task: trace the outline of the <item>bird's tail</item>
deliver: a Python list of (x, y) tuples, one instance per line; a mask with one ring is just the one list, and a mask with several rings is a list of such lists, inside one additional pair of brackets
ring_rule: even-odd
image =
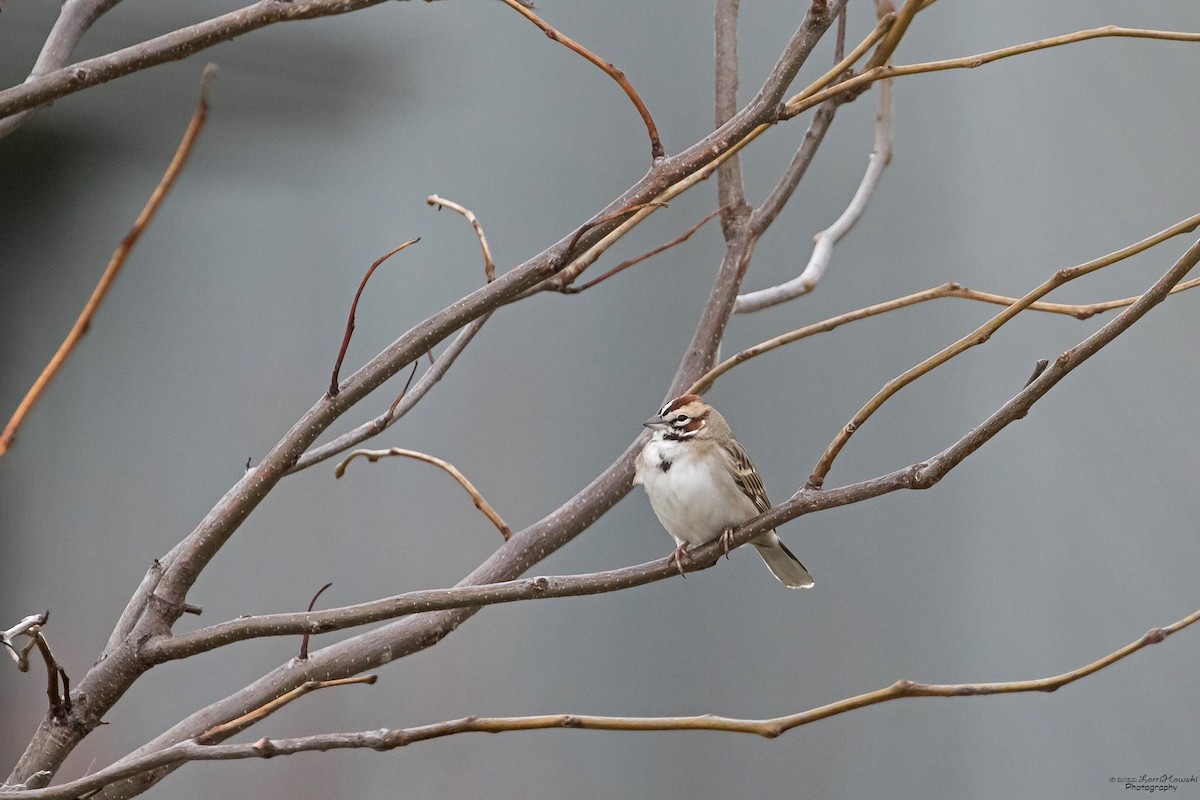
[(814, 585), (813, 577), (795, 555), (787, 548), (773, 531), (760, 537), (752, 542), (774, 576), (786, 586), (790, 588), (808, 588)]

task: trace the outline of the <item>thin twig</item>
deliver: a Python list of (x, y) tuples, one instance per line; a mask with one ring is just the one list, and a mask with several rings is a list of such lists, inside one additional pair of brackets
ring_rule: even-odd
[(807, 89), (785, 101), (781, 119), (788, 119), (840, 93), (861, 91), (871, 84), (884, 79), (956, 69), (972, 69), (1002, 59), (1050, 48), (1101, 38), (1131, 38), (1186, 42), (1200, 42), (1200, 33), (1105, 26), (1042, 39), (965, 57), (895, 66), (876, 66), (859, 74), (814, 92)]
[(1194, 230), (1200, 223), (1200, 215), (1196, 215), (1148, 238), (1102, 257), (1073, 267), (1059, 270), (1044, 282), (975, 330), (891, 380), (872, 397), (835, 436), (821, 456), (807, 483), (808, 489), (819, 489), (837, 456), (851, 437), (887, 400), (912, 382), (965, 351), (986, 342), (1000, 328), (1019, 313), (1050, 292), (1066, 283), (1126, 259), (1180, 234)]
[(23, 399), (0, 435), (0, 456), (6, 453), (14, 442), (20, 425), (89, 329), (101, 304), (106, 297), (132, 250), (176, 181), (187, 161), (208, 115), (208, 90), (216, 72), (215, 66), (210, 64), (205, 67), (200, 84), (199, 100), (181, 140), (165, 172), (132, 227), (115, 250), (88, 301), (65, 339)]
[[(308, 660), (308, 651), (311, 632), (307, 630), (303, 635), (298, 657), (299, 662)], [(314, 595), (309, 603), (307, 611), (312, 612), (316, 602), (323, 593), (332, 586), (332, 582), (326, 582)]]
[(360, 455), (372, 463), (386, 457), (403, 457), (418, 460), (439, 467), (456, 480), (471, 497), (476, 508), (480, 510), (500, 532), (504, 540), (508, 541), (512, 535), (511, 529), (463, 473), (448, 461), (431, 455), (416, 451), (393, 447), (386, 450), (358, 450), (351, 453), (339, 463), (335, 471), (335, 476), (341, 479), (349, 462)]
[(377, 681), (377, 675), (366, 675), (328, 680), (310, 680), (267, 703), (233, 720), (213, 727), (196, 737), (194, 741), (201, 745), (220, 740), (260, 721), (294, 700), (304, 695), (320, 689), (346, 685), (364, 684), (371, 685)]
[(898, 13), (893, 24), (867, 64), (868, 69), (883, 65), (890, 61), (895, 50), (916, 14), (926, 6), (924, 0), (908, 0)]
[(562, 714), (516, 717), (469, 717), (400, 730), (383, 729), (353, 733), (321, 734), (278, 740), (262, 738), (251, 744), (203, 744), (215, 728), (192, 740), (185, 740), (168, 747), (126, 759), (93, 774), (54, 787), (5, 792), (10, 800), (63, 800), (91, 792), (115, 782), (162, 768), (189, 762), (273, 757), (304, 752), (369, 748), (382, 751), (442, 737), (472, 732), (492, 733), (551, 729), (633, 731), (712, 731), (750, 734), (773, 739), (793, 729), (870, 706), (901, 699), (924, 697), (961, 697), (1040, 692), (1049, 693), (1095, 674), (1200, 621), (1199, 610), (1167, 626), (1153, 629), (1121, 648), (1074, 670), (1039, 679), (999, 682), (955, 684), (924, 684), (902, 679), (880, 690), (850, 697), (806, 711), (768, 719), (742, 719), (711, 715), (663, 717), (633, 717)]
[(373, 262), (364, 275), (356, 292), (350, 309), (342, 343), (332, 373), (330, 385), (327, 391), (327, 396), (334, 399), (339, 393), (339, 373), (354, 331), (357, 306), (369, 278), (380, 265), (399, 252), (420, 241), (419, 237), (404, 243)]
[[(708, 391), (717, 379), (733, 368), (753, 358), (782, 346), (819, 334), (829, 332), (845, 324), (940, 298), (958, 298), (1008, 306), (1021, 302), (1019, 298), (978, 292), (952, 282), (838, 315), (785, 333), (759, 343), (736, 354), (721, 362), (696, 381), (686, 392), (693, 394), (702, 394)], [(1099, 303), (1074, 305), (1040, 301), (1029, 305), (1026, 310), (1067, 315), (1083, 321), (1101, 312), (1130, 306), (1139, 299), (1141, 295)], [(1200, 278), (1182, 282), (1172, 288), (1168, 294), (1175, 294), (1200, 286)]]
[(516, 0), (503, 0), (505, 4), (517, 11), (545, 33), (547, 37), (562, 44), (600, 69), (612, 78), (622, 89), (633, 103), (647, 128), (652, 148), (652, 158), (656, 160), (662, 158), (665, 154), (656, 126), (646, 106), (623, 72), (571, 38), (560, 32), (540, 18), (534, 11)]
[(578, 293), (586, 290), (608, 279), (622, 271), (663, 252), (685, 242), (703, 226), (723, 211), (723, 206), (708, 215), (682, 235), (667, 243), (659, 246), (637, 257), (623, 262), (594, 279), (581, 285), (570, 285), (563, 288), (564, 293)]
[(478, 238), (483, 254), (485, 265), (485, 274), (487, 282), (490, 283), (495, 279), (496, 267), (484, 232), (474, 213), (460, 204), (442, 198), (435, 194), (427, 198), (427, 204), (438, 208), (447, 207), (465, 217), (472, 226)]
[(850, 203), (832, 226), (816, 234), (814, 247), (808, 263), (797, 277), (778, 285), (740, 295), (735, 303), (734, 313), (752, 313), (800, 297), (812, 291), (823, 277), (831, 260), (834, 246), (852, 229), (865, 211), (868, 201), (875, 191), (884, 170), (892, 159), (892, 81), (886, 80), (881, 83), (874, 144), (866, 171)]
[[(382, 432), (399, 420), (427, 394), (440, 380), (454, 363), (458, 357), (490, 317), (490, 312), (478, 318), (462, 329), (452, 343), (423, 375), (411, 391), (404, 390), (384, 413), (323, 445), (313, 448), (305, 453), (289, 470), (289, 474), (308, 468), (348, 449)], [(414, 369), (418, 362), (413, 360)]]
[[(408, 392), (420, 362), (414, 360), (412, 368), (404, 386), (393, 402), (384, 416), (386, 417), (385, 424), (393, 420), (395, 416), (397, 408), (404, 399)], [(431, 356), (430, 366), (432, 367), (434, 363)]]

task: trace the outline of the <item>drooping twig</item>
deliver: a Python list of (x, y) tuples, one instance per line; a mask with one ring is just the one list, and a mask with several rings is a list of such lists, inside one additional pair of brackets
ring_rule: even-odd
[(496, 267), (484, 232), (474, 213), (460, 204), (442, 198), (435, 194), (427, 198), (427, 204), (439, 208), (444, 207), (449, 208), (466, 218), (473, 228), (477, 236), (482, 249), (485, 265), (486, 282), (490, 283), (495, 279)]
[[(308, 660), (308, 650), (311, 632), (307, 631), (303, 634), (298, 658), (299, 662)], [(308, 612), (312, 612), (316, 602), (323, 593), (332, 586), (332, 582), (327, 582), (313, 596), (308, 606)]]
[(885, 688), (847, 698), (802, 712), (768, 719), (741, 719), (712, 715), (664, 717), (629, 717), (565, 714), (498, 718), (474, 716), (401, 730), (384, 729), (352, 733), (320, 734), (288, 739), (261, 739), (251, 744), (203, 744), (201, 738), (179, 742), (164, 749), (125, 759), (94, 774), (53, 787), (5, 793), (13, 800), (65, 800), (156, 769), (194, 761), (212, 761), (271, 757), (306, 752), (366, 748), (383, 751), (437, 738), (471, 732), (492, 733), (550, 729), (634, 731), (692, 731), (697, 730), (744, 733), (773, 739), (793, 729), (869, 706), (907, 698), (930, 697), (949, 698), (1054, 691), (1095, 674), (1145, 648), (1165, 641), (1168, 637), (1200, 621), (1200, 609), (1168, 626), (1152, 629), (1138, 639), (1090, 663), (1064, 673), (1038, 679), (999, 682), (954, 684), (929, 684), (900, 680)]
[(676, 246), (685, 242), (703, 226), (723, 211), (723, 207), (716, 210), (708, 215), (682, 235), (667, 243), (659, 246), (637, 257), (623, 262), (594, 279), (577, 286), (571, 285), (564, 287), (563, 293), (578, 293), (586, 290), (637, 264)]
[[(395, 416), (397, 408), (404, 399), (408, 392), (418, 367), (419, 362), (413, 361), (413, 368), (410, 372), (404, 386), (391, 405), (386, 413), (386, 422), (390, 422)], [(432, 358), (432, 351), (430, 351), (431, 356), (430, 367), (434, 365)]]
[(162, 177), (132, 227), (115, 250), (88, 301), (65, 339), (23, 399), (0, 435), (0, 456), (7, 452), (14, 442), (20, 425), (89, 329), (101, 304), (106, 297), (133, 248), (161, 205), (184, 167), (207, 118), (208, 110), (208, 90), (216, 71), (212, 64), (205, 67), (201, 81), (199, 100), (178, 147)]
[(833, 248), (853, 227), (861, 217), (883, 174), (892, 157), (892, 81), (886, 80), (881, 83), (874, 145), (866, 171), (850, 203), (832, 226), (816, 234), (814, 248), (807, 264), (798, 276), (782, 284), (740, 295), (735, 304), (734, 313), (748, 313), (758, 311), (802, 296), (813, 290), (824, 275), (832, 257)]
[[(38, 614), (27, 616), (15, 625), (6, 630), (0, 632), (0, 645), (7, 649), (16, 663), (18, 670), (23, 673), (30, 669), (29, 655), (36, 646), (43, 659), (47, 672), (47, 693), (50, 717), (58, 722), (64, 721), (71, 709), (70, 684), (66, 671), (58, 664), (42, 631), (49, 618), (49, 610)], [(13, 640), (19, 636), (28, 637), (28, 641), (18, 649)]]
[(47, 611), (27, 616), (8, 629), (0, 632), (0, 645), (9, 651), (10, 655), (16, 663), (21, 664), (21, 658), (14, 643), (15, 638), (22, 635), (31, 636), (47, 623), (50, 611)]
[(837, 456), (851, 437), (887, 400), (909, 384), (968, 349), (986, 342), (993, 333), (1022, 311), (1050, 292), (1066, 283), (1126, 259), (1172, 237), (1195, 229), (1200, 223), (1200, 214), (1139, 242), (1084, 264), (1060, 270), (1027, 294), (976, 329), (888, 382), (867, 402), (835, 436), (819, 459), (807, 484), (807, 488), (819, 489)]
[(506, 542), (512, 537), (512, 531), (494, 509), (468, 479), (453, 464), (440, 458), (416, 451), (393, 447), (385, 450), (358, 450), (351, 453), (339, 463), (335, 471), (335, 476), (341, 479), (349, 462), (360, 455), (372, 463), (386, 457), (403, 457), (418, 460), (439, 467), (456, 480), (471, 497), (476, 508), (480, 510), (499, 531)]
[(549, 38), (560, 43), (596, 66), (612, 78), (622, 89), (633, 103), (647, 128), (652, 148), (652, 158), (656, 160), (662, 158), (665, 154), (656, 126), (646, 106), (624, 73), (571, 38), (560, 32), (540, 18), (532, 9), (515, 0), (503, 0), (505, 4), (517, 11), (541, 30)]
[(364, 275), (356, 292), (349, 313), (343, 340), (332, 373), (330, 386), (327, 392), (327, 397), (334, 398), (339, 394), (339, 373), (355, 328), (356, 308), (367, 283), (373, 273), (380, 265), (399, 252), (420, 241), (419, 237), (404, 243), (373, 262)]
[(320, 681), (311, 679), (281, 696), (233, 720), (213, 727), (196, 737), (194, 741), (201, 746), (209, 742), (218, 741), (228, 735), (235, 733), (260, 721), (294, 700), (306, 694), (320, 689), (346, 685), (362, 684), (371, 685), (377, 681), (377, 675), (367, 675)]

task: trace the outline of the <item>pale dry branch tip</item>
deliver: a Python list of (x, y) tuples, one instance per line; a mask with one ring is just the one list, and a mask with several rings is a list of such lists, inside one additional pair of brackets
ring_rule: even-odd
[(200, 97), (178, 146), (165, 171), (133, 225), (116, 248), (90, 297), (65, 339), (24, 397), (0, 434), (0, 457), (13, 446), (21, 424), (92, 326), (98, 310), (108, 294), (132, 250), (148, 226), (185, 166), (208, 116), (208, 90), (216, 72), (210, 63), (203, 72), (200, 84)]
[(496, 266), (488, 243), (482, 227), (474, 213), (460, 204), (435, 195), (428, 196), (426, 203), (439, 209), (444, 207), (452, 210), (464, 217), (471, 225), (480, 243), (485, 264), (485, 277), (489, 284), (495, 279)]
[(361, 280), (352, 302), (348, 316), (343, 339), (332, 373), (331, 380), (327, 393), (327, 397), (336, 398), (340, 392), (339, 381), (340, 370), (342, 365), (355, 329), (357, 307), (368, 281), (379, 266), (395, 255), (420, 241), (420, 236), (405, 242), (379, 258), (371, 264)]
[(541, 30), (549, 38), (563, 45), (597, 67), (616, 82), (634, 105), (647, 129), (651, 144), (653, 161), (657, 161), (666, 155), (657, 128), (648, 109), (624, 73), (609, 62), (603, 59), (570, 37), (562, 33), (546, 22), (533, 11), (532, 4), (527, 4), (517, 0), (501, 0), (507, 5), (515, 10)]
[(512, 530), (476, 488), (457, 467), (445, 460), (422, 452), (394, 447), (384, 450), (357, 450), (352, 452), (338, 464), (335, 470), (335, 477), (340, 479), (344, 475), (347, 465), (357, 457), (362, 457), (373, 463), (387, 457), (400, 457), (412, 459), (436, 466), (451, 476), (468, 493), (477, 509), (486, 516), (502, 535), (505, 542), (512, 538)]
[(893, 152), (892, 139), (892, 81), (886, 80), (881, 83), (873, 150), (869, 157), (868, 166), (858, 187), (846, 209), (830, 227), (816, 234), (814, 238), (815, 243), (809, 261), (797, 277), (778, 285), (740, 295), (735, 302), (734, 313), (753, 313), (798, 298), (812, 291), (824, 276), (832, 258), (834, 246), (846, 236), (862, 216), (871, 197), (876, 190), (885, 169), (891, 162)]

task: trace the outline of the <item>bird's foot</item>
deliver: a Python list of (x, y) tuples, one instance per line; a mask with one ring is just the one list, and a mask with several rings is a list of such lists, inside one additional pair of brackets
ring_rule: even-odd
[(686, 579), (686, 575), (681, 562), (686, 559), (690, 562), (691, 558), (688, 549), (688, 545), (686, 542), (680, 544), (672, 553), (669, 559), (674, 562), (680, 575)]
[(729, 560), (729, 554), (733, 540), (734, 528), (732, 527), (726, 527), (721, 534), (720, 539), (724, 554), (727, 560)]

